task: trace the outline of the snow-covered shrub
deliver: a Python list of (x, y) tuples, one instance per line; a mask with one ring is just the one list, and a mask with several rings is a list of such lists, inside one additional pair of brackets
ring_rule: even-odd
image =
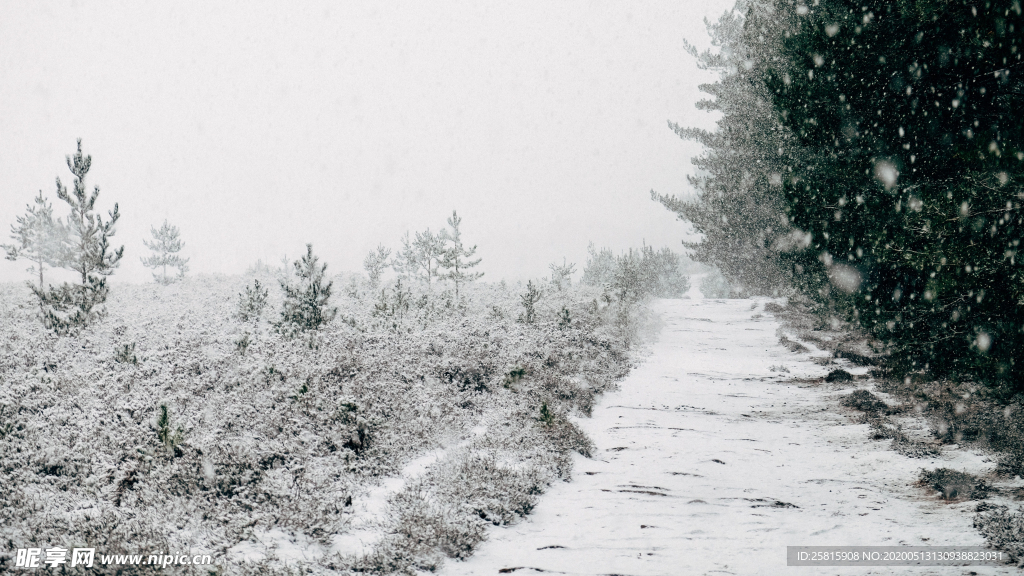
[(987, 545), (991, 548), (1008, 553), (1015, 560), (1019, 563), (1024, 559), (1024, 509), (1018, 508), (1014, 513), (1006, 506), (983, 503), (978, 506), (978, 512), (974, 519), (973, 525), (986, 539)]
[(927, 486), (939, 492), (943, 499), (951, 500), (960, 498), (982, 500), (987, 498), (993, 487), (985, 480), (967, 472), (954, 470), (946, 468), (939, 468), (932, 470), (921, 469), (918, 481), (920, 485)]
[[(381, 565), (422, 566), (471, 549), (486, 522), (510, 520), (529, 508), (529, 492), (571, 472), (571, 452), (586, 444), (566, 422), (586, 412), (595, 392), (606, 389), (629, 370), (629, 352), (610, 324), (613, 308), (598, 310), (593, 303), (601, 293), (588, 286), (574, 286), (536, 302), (536, 322), (528, 326), (490, 312), (518, 308), (521, 289), (478, 283), (464, 285), (460, 306), (448, 308), (435, 293), (435, 308), (411, 306), (400, 331), (378, 321), (373, 300), (338, 298), (339, 313), (355, 320), (355, 326), (337, 321), (320, 326), (312, 349), (308, 340), (239, 324), (234, 318), (244, 279), (199, 277), (169, 290), (152, 284), (112, 288), (109, 300), (111, 322), (93, 325), (86, 339), (57, 338), (37, 322), (36, 309), (24, 285), (0, 285), (0, 463), (0, 537), (15, 542), (82, 542), (108, 553), (178, 550), (224, 550), (251, 538), (254, 532), (282, 527), (323, 541), (345, 532), (351, 508), (344, 504), (426, 451), (458, 442), (483, 421), (488, 430), (467, 448), (493, 455), (495, 466), (477, 460), (456, 467), (457, 461), (437, 467), (482, 476), (465, 482), (477, 506), (468, 512), (448, 491), (434, 491), (428, 504), (441, 510), (425, 531), (439, 536), (435, 547), (383, 542), (374, 552)], [(146, 354), (138, 366), (116, 364), (110, 355), (128, 341)], [(545, 403), (556, 419), (550, 428), (535, 420)], [(225, 557), (220, 570), (234, 574), (241, 565)], [(252, 564), (282, 572), (282, 561)], [(559, 326), (560, 311), (571, 313), (571, 325)], [(402, 286), (410, 301), (420, 301), (422, 294)], [(313, 562), (319, 571), (332, 559)], [(411, 519), (407, 533), (418, 539)]]
[(516, 466), (511, 463), (503, 463), (490, 452), (476, 452), (465, 450), (449, 458), (432, 471), (428, 481), (435, 486), (439, 500), (462, 503), (464, 513), (495, 525), (509, 524), (531, 512), (546, 482), (539, 470), (529, 466)]

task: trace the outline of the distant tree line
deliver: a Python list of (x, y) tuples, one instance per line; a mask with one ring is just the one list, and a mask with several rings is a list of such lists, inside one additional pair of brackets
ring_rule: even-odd
[(592, 242), (588, 247), (588, 260), (583, 271), (582, 284), (605, 288), (612, 295), (621, 301), (638, 301), (646, 297), (679, 298), (690, 288), (688, 277), (683, 274), (680, 265), (680, 256), (666, 247), (657, 252), (650, 246), (643, 246), (640, 250), (631, 249), (617, 256), (611, 249), (603, 248), (598, 250)]
[(1020, 1), (926, 1), (768, 0), (741, 4), (708, 28), (718, 51), (691, 52), (703, 68), (720, 72), (719, 81), (701, 88), (713, 97), (697, 107), (722, 112), (715, 132), (670, 126), (682, 137), (702, 142), (707, 151), (694, 161), (701, 175), (690, 178), (699, 195), (691, 199), (652, 195), (704, 235), (693, 246), (697, 260), (717, 265), (729, 280), (750, 293), (779, 294), (792, 290), (808, 296), (821, 312), (856, 324), (890, 346), (890, 370), (982, 381), (1001, 396), (1024, 390), (1024, 275), (1017, 257), (1024, 223), (1021, 206), (1024, 201), (1024, 73), (1024, 23)]
[(429, 228), (412, 236), (408, 233), (401, 239), (401, 248), (392, 255), (392, 251), (382, 245), (367, 254), (363, 262), (372, 289), (379, 288), (383, 274), (390, 267), (402, 278), (409, 280), (422, 280), (430, 292), (437, 281), (451, 281), (455, 291), (456, 301), (460, 296), (460, 290), (464, 285), (482, 277), (484, 273), (471, 270), (481, 263), (481, 258), (474, 258), (478, 246), (468, 246), (464, 243), (461, 227), (462, 219), (455, 210), (447, 220), (448, 227), (435, 233)]

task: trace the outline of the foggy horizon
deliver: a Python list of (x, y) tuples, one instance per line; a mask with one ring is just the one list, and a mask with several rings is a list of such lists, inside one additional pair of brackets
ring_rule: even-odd
[[(96, 209), (104, 216), (117, 202), (121, 213), (113, 245), (126, 247), (115, 281), (137, 283), (152, 279), (138, 259), (150, 255), (143, 242), (165, 219), (179, 228), (192, 273), (240, 274), (259, 259), (272, 265), (298, 256), (310, 242), (331, 273), (360, 272), (364, 255), (379, 244), (396, 249), (404, 232), (441, 229), (454, 208), (461, 215), (466, 242), (477, 245), (485, 281), (545, 277), (550, 263), (566, 259), (582, 270), (589, 242), (618, 251), (646, 244), (682, 252), (688, 228), (649, 196), (649, 192), (688, 195), (689, 160), (701, 147), (679, 139), (665, 123), (711, 127), (712, 116), (695, 109), (698, 83), (714, 80), (684, 50), (684, 38), (701, 48), (708, 43), (703, 18), (717, 18), (731, 3), (643, 6), (563, 4), (482, 7), (468, 3), (428, 7), (411, 4), (336, 6), (323, 2), (297, 8), (263, 5), (254, 10), (198, 5), (27, 4), (0, 23), (0, 67), (8, 80), (0, 89), (0, 128), (7, 136), (0, 145), (2, 243), (9, 243), (10, 227), (40, 190), (63, 218), (67, 206), (55, 196), (54, 177), (68, 185), (73, 179), (64, 162), (80, 137), (93, 162), (86, 184), (101, 187)], [(1, 260), (0, 282), (29, 280), (28, 262)]]

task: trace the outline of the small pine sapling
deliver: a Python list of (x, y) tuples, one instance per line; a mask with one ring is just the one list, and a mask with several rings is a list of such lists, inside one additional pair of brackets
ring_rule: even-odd
[(172, 430), (172, 425), (169, 408), (166, 403), (160, 403), (155, 423), (155, 425), (158, 441), (171, 452), (175, 452), (177, 447), (183, 439), (183, 429), (179, 426), (176, 430)]
[(250, 334), (247, 332), (245, 332), (242, 337), (235, 341), (236, 348), (240, 356), (244, 356), (247, 350), (251, 343), (250, 338)]
[(255, 279), (252, 287), (246, 286), (245, 292), (239, 292), (238, 318), (243, 322), (258, 321), (267, 303), (268, 297), (268, 289), (260, 284), (259, 280)]
[(375, 291), (379, 287), (384, 270), (389, 266), (389, 260), (391, 256), (391, 250), (380, 244), (376, 250), (369, 252), (364, 259), (363, 264), (364, 268), (368, 275), (370, 288)]
[(527, 285), (527, 292), (520, 296), (522, 305), (524, 309), (524, 313), (519, 318), (520, 323), (533, 324), (536, 320), (536, 311), (535, 306), (542, 296), (542, 292), (533, 284), (531, 279)]
[(132, 343), (123, 345), (116, 349), (114, 357), (115, 362), (120, 363), (125, 363), (135, 365), (139, 363), (135, 351), (136, 345), (133, 341)]
[(558, 325), (560, 329), (565, 329), (571, 327), (572, 322), (570, 310), (567, 307), (563, 307), (558, 317)]
[(475, 281), (483, 276), (483, 272), (473, 272), (469, 270), (480, 264), (481, 258), (472, 259), (476, 252), (477, 246), (467, 247), (463, 244), (460, 227), (462, 220), (453, 209), (452, 216), (446, 220), (451, 231), (443, 231), (441, 236), (450, 242), (451, 246), (444, 249), (443, 255), (440, 266), (448, 271), (441, 276), (454, 282), (455, 288), (455, 296), (457, 303), (459, 299), (460, 287), (464, 284)]
[(6, 252), (6, 259), (14, 261), (22, 257), (34, 264), (27, 270), (33, 274), (38, 273), (40, 293), (44, 290), (44, 270), (46, 266), (53, 268), (61, 267), (67, 240), (67, 230), (59, 218), (54, 219), (52, 206), (44, 198), (41, 190), (34, 200), (36, 206), (28, 205), (25, 215), (16, 217), (16, 223), (11, 228), (11, 238), (16, 242), (8, 245), (0, 245)]
[(540, 409), (538, 421), (545, 426), (552, 426), (555, 422), (555, 416), (553, 412), (549, 409), (546, 403), (543, 403)]
[(333, 281), (325, 281), (326, 264), (318, 265), (318, 259), (313, 253), (312, 244), (307, 244), (307, 254), (293, 263), (294, 271), (299, 280), (297, 284), (291, 284), (282, 280), (281, 286), (285, 294), (280, 325), (293, 330), (314, 330), (334, 319), (339, 309), (329, 306), (329, 302)]
[(576, 272), (575, 263), (567, 263), (563, 257), (563, 263), (560, 265), (553, 263), (548, 266), (551, 271), (551, 283), (558, 291), (562, 291), (572, 285), (572, 275)]
[[(144, 245), (155, 253), (147, 258), (141, 258), (143, 265), (150, 268), (161, 268), (161, 274), (153, 273), (154, 279), (159, 283), (165, 285), (172, 283), (177, 279), (183, 278), (188, 269), (187, 263), (189, 259), (178, 255), (183, 246), (178, 228), (171, 225), (165, 220), (160, 229), (150, 228), (154, 241), (143, 240)], [(177, 277), (167, 275), (168, 266), (179, 269)]]
[(374, 305), (373, 316), (391, 321), (391, 328), (398, 329), (402, 324), (405, 317), (409, 312), (412, 301), (412, 292), (403, 286), (401, 278), (397, 278), (393, 287), (391, 297), (388, 297), (386, 290), (381, 289), (379, 301)]

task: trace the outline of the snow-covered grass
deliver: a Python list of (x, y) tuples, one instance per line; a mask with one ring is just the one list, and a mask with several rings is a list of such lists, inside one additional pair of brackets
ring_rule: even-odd
[[(383, 571), (435, 567), (443, 557), (466, 557), (483, 536), (483, 525), (506, 523), (527, 513), (551, 479), (570, 477), (572, 451), (587, 452), (590, 443), (569, 417), (588, 413), (596, 395), (627, 373), (643, 307), (607, 306), (596, 292), (583, 288), (548, 292), (538, 304), (535, 324), (518, 323), (520, 286), (471, 285), (461, 305), (441, 290), (431, 297), (414, 292), (408, 310), (397, 316), (379, 308), (381, 296), (356, 282), (335, 282), (339, 318), (318, 332), (287, 338), (266, 321), (243, 322), (237, 318), (238, 296), (252, 280), (244, 277), (202, 277), (170, 285), (113, 285), (106, 319), (75, 337), (57, 337), (44, 331), (24, 285), (0, 285), (0, 541), (0, 568), (12, 566), (14, 548), (94, 546), (99, 554), (210, 554), (225, 573), (277, 573), (290, 568), (328, 573), (348, 567)], [(272, 287), (269, 305), (271, 320), (281, 301)]]

